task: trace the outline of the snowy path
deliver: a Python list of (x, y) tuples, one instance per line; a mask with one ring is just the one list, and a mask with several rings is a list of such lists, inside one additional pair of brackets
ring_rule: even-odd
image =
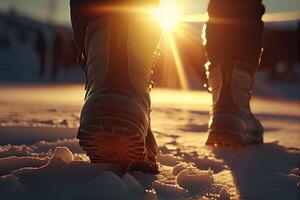
[(152, 96), (153, 103), (152, 120), (152, 126), (160, 148), (161, 153), (158, 158), (160, 165), (160, 175), (153, 176), (137, 172), (117, 177), (118, 171), (114, 166), (89, 164), (87, 158), (82, 152), (75, 138), (83, 96), (82, 86), (74, 85), (57, 85), (55, 86), (0, 86), (0, 199), (149, 199), (270, 199), (295, 200), (300, 199), (300, 178), (300, 106), (298, 102), (254, 98), (252, 107), (265, 126), (265, 144), (260, 146), (241, 148), (214, 148), (205, 146), (210, 96), (204, 92), (188, 92), (158, 89), (153, 91)]

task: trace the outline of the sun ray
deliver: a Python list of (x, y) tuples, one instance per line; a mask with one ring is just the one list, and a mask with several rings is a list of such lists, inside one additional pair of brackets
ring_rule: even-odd
[(169, 33), (167, 38), (170, 45), (173, 56), (174, 57), (175, 65), (177, 71), (178, 77), (179, 75), (180, 84), (183, 90), (187, 90), (189, 89), (189, 85), (187, 80), (187, 76), (185, 72), (185, 70), (180, 57), (176, 44), (176, 42), (172, 34), (170, 33)]
[(178, 22), (179, 22), (180, 14), (178, 7), (177, 7), (175, 2), (170, 0), (168, 1), (161, 1), (159, 7), (156, 9), (155, 9), (153, 13), (159, 23), (161, 27), (162, 31), (167, 32), (171, 31), (176, 27)]

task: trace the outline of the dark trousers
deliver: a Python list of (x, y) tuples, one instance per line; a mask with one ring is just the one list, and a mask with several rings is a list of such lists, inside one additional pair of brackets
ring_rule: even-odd
[[(262, 43), (263, 23), (261, 19), (265, 11), (262, 0), (210, 0), (208, 8), (209, 20), (206, 25), (206, 36), (207, 42), (205, 46), (207, 51), (208, 59), (212, 62), (221, 59), (235, 59), (249, 64), (249, 71), (254, 73), (256, 69), (260, 55)], [(88, 21), (106, 14), (91, 12), (88, 8), (93, 7), (93, 4), (100, 3), (104, 4), (108, 3), (116, 4), (120, 4), (125, 1), (115, 0), (70, 0), (71, 10), (71, 15), (74, 34), (75, 42), (80, 51), (84, 54), (84, 35)], [(145, 4), (143, 3), (158, 4), (158, 0), (146, 0), (142, 1), (134, 0), (129, 0), (125, 2)]]
[(102, 17), (110, 13), (106, 13), (102, 10), (97, 10), (97, 7), (113, 6), (117, 5), (118, 6), (122, 6), (123, 3), (127, 6), (131, 4), (132, 5), (140, 5), (144, 6), (146, 5), (151, 6), (155, 6), (159, 5), (159, 0), (142, 0), (144, 1), (138, 0), (70, 0), (70, 7), (71, 19), (74, 37), (75, 43), (80, 52), (84, 54), (84, 38), (87, 25), (90, 20), (94, 20), (96, 18)]
[(251, 72), (255, 72), (261, 52), (262, 42), (262, 37), (264, 25), (261, 19), (265, 11), (262, 0), (211, 0), (208, 7), (209, 20), (206, 25), (206, 36), (207, 42), (205, 46), (207, 51), (208, 59), (212, 62), (216, 60), (225, 58), (228, 59), (235, 59), (249, 64), (250, 70)]

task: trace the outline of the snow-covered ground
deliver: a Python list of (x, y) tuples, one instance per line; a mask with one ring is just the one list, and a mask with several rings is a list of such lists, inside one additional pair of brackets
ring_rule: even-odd
[(76, 130), (79, 120), (79, 115), (84, 93), (82, 85), (64, 85), (24, 86), (17, 85), (13, 86), (0, 86), (0, 199), (145, 199), (149, 200), (162, 199), (239, 199), (252, 200), (256, 199), (269, 200), (300, 200), (300, 108), (299, 101), (253, 98), (252, 103), (253, 109), (265, 127), (265, 145), (240, 148), (226, 147), (209, 147), (205, 145), (210, 97), (208, 93), (157, 89), (152, 92), (153, 109), (152, 114), (152, 126), (159, 145), (160, 153), (158, 160), (160, 164), (160, 174), (156, 176), (137, 172), (120, 175), (116, 167), (110, 165), (90, 164), (87, 158), (79, 147), (76, 138)]

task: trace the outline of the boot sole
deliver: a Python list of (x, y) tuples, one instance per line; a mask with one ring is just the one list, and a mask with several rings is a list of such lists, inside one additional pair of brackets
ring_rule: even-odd
[(253, 134), (248, 133), (244, 133), (238, 134), (240, 133), (227, 132), (223, 132), (219, 131), (217, 132), (213, 131), (215, 132), (209, 132), (208, 138), (206, 144), (206, 145), (213, 146), (241, 146), (256, 145), (263, 144), (263, 140), (262, 137), (253, 136)]
[(79, 143), (81, 147), (86, 153), (90, 159), (91, 163), (106, 163), (115, 164), (119, 166), (123, 171), (141, 170), (148, 173), (154, 174), (158, 173), (158, 168), (155, 162), (148, 159), (145, 138), (142, 132), (136, 128), (131, 125), (124, 123), (116, 123), (110, 126), (110, 128), (105, 127), (105, 124), (98, 123), (98, 125), (91, 125), (87, 127), (89, 128), (80, 127), (78, 131), (77, 138), (79, 139)]

